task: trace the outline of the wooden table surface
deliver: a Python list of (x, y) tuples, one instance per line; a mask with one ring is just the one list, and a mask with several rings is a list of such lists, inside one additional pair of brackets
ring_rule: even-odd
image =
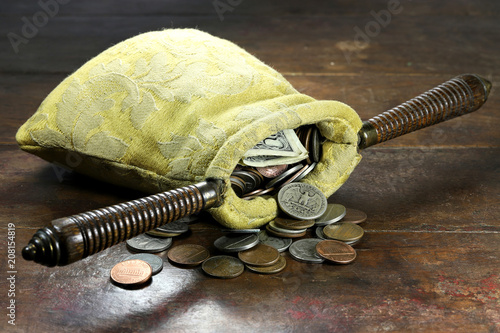
[[(500, 67), (500, 1), (392, 1), (263, 1), (220, 0), (82, 1), (44, 0), (52, 6), (45, 22), (40, 2), (7, 0), (0, 3), (0, 200), (0, 273), (2, 277), (0, 330), (4, 332), (371, 332), (379, 331), (468, 332), (500, 332), (500, 256), (499, 167), (500, 163), (498, 71)], [(237, 278), (223, 281), (205, 276), (200, 267), (188, 269), (171, 265), (163, 252), (158, 255), (165, 259), (163, 270), (144, 288), (126, 291), (110, 283), (110, 268), (130, 254), (123, 243), (92, 257), (65, 267), (49, 268), (22, 260), (21, 251), (36, 230), (53, 219), (141, 197), (143, 193), (112, 186), (72, 173), (62, 173), (47, 162), (19, 150), (14, 138), (16, 130), (37, 108), (43, 99), (59, 82), (93, 56), (120, 41), (142, 32), (173, 27), (195, 27), (235, 42), (286, 76), (296, 89), (318, 99), (336, 99), (351, 105), (365, 120), (462, 73), (478, 73), (494, 83), (488, 102), (477, 112), (408, 135), (363, 151), (363, 160), (347, 182), (328, 201), (367, 212), (364, 239), (355, 246), (358, 256), (354, 263), (345, 265), (299, 263), (286, 254), (287, 268), (277, 275), (260, 275), (247, 271)], [(187, 235), (174, 239), (174, 245), (186, 243), (202, 244), (216, 254), (213, 241), (222, 234), (217, 224), (204, 214)], [(16, 274), (8, 273), (8, 223), (15, 224)], [(22, 26), (38, 16), (40, 28), (31, 32)], [(21, 44), (12, 44), (7, 37), (10, 32), (26, 37)], [(9, 323), (10, 301), (15, 300), (15, 326)], [(365, 31), (366, 37), (359, 37), (359, 31)]]

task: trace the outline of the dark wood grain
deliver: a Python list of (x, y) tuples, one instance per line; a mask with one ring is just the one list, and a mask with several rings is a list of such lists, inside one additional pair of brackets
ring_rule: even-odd
[[(401, 1), (402, 12), (391, 17), (391, 22), (361, 47), (354, 42), (356, 26), (362, 28), (375, 18), (369, 12), (387, 9), (388, 1), (244, 1), (220, 20), (211, 1), (70, 1), (16, 53), (5, 35), (10, 32), (20, 33), (22, 16), (31, 17), (41, 10), (37, 1), (0, 1), (0, 222), (0, 268), (3, 281), (9, 276), (7, 262), (8, 222), (16, 225), (16, 326), (9, 325), (5, 316), (9, 299), (4, 288), (0, 301), (4, 314), (0, 324), (1, 332), (263, 332), (368, 332), (372, 331), (475, 332), (500, 331), (500, 242), (500, 201), (500, 154), (498, 76), (500, 61), (500, 2), (490, 0), (472, 1)], [(180, 268), (169, 263), (165, 252), (159, 254), (165, 261), (164, 269), (142, 288), (128, 291), (112, 284), (108, 276), (112, 266), (130, 254), (123, 242), (75, 264), (50, 269), (21, 259), (21, 249), (37, 229), (57, 218), (138, 198), (145, 194), (59, 170), (45, 161), (20, 151), (14, 141), (15, 132), (59, 82), (93, 56), (125, 38), (165, 27), (196, 27), (237, 43), (285, 75), (298, 91), (320, 99), (336, 99), (352, 106), (364, 121), (462, 73), (477, 73), (492, 81), (494, 90), (483, 108), (471, 114), (386, 142), (361, 152), (364, 157), (347, 182), (328, 201), (365, 211), (369, 218), (361, 225), (367, 233), (356, 247), (358, 258), (350, 265), (315, 265), (296, 262), (286, 254), (287, 268), (277, 275), (260, 275), (246, 271), (238, 278), (224, 281), (206, 276), (200, 268)], [(204, 213), (189, 233), (174, 239), (174, 244), (198, 243), (217, 253), (212, 241), (223, 234), (219, 225)]]

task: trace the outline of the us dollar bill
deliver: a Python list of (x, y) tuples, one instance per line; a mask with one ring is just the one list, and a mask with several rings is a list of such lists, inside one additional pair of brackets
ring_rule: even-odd
[(307, 158), (307, 153), (305, 154), (293, 157), (291, 156), (281, 156), (283, 157), (275, 156), (268, 156), (264, 155), (260, 156), (251, 156), (243, 159), (242, 161), (244, 165), (255, 167), (262, 167), (278, 165), (287, 164), (293, 164), (301, 161)]
[(308, 153), (306, 149), (302, 144), (294, 131), (290, 129), (285, 129), (268, 137), (257, 144), (251, 149), (244, 154), (242, 161), (245, 165), (256, 167), (260, 167), (284, 164), (292, 164), (303, 160), (308, 157)]
[(307, 154), (307, 150), (306, 150), (293, 130), (289, 129), (285, 129), (268, 137), (257, 144), (251, 149), (244, 154), (244, 157), (257, 156), (298, 156), (302, 154)]

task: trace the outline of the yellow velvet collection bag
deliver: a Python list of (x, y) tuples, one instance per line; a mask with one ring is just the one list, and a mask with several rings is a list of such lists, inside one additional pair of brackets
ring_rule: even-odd
[(124, 41), (108, 49), (89, 61), (58, 85), (47, 97), (33, 116), (19, 129), (16, 138), (21, 148), (50, 162), (61, 164), (95, 178), (152, 193), (196, 183), (211, 178), (223, 179), (226, 185), (221, 206), (210, 209), (210, 213), (224, 226), (232, 228), (256, 228), (272, 220), (278, 213), (276, 198), (272, 196), (259, 197), (252, 200), (243, 200), (236, 196), (230, 185), (229, 176), (244, 153), (265, 138), (283, 129), (294, 129), (304, 125), (315, 124), (326, 140), (322, 147), (322, 157), (315, 170), (302, 180), (319, 188), (328, 197), (344, 183), (361, 158), (357, 151), (358, 132), (361, 127), (361, 120), (351, 108), (337, 101), (318, 101), (297, 91), (277, 72), (231, 42), (191, 29), (168, 29), (142, 34)]

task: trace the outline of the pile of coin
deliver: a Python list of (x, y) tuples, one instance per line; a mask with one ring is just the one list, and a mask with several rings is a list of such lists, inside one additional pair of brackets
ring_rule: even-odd
[[(309, 263), (321, 263), (325, 261), (341, 264), (351, 263), (356, 257), (356, 252), (352, 246), (364, 236), (364, 230), (356, 224), (364, 222), (367, 218), (365, 213), (336, 204), (329, 204), (323, 193), (315, 187), (306, 183), (298, 182), (313, 170), (321, 157), (321, 144), (322, 138), (316, 126), (304, 126), (282, 136), (276, 135), (280, 140), (286, 137), (307, 151), (307, 157), (298, 163), (274, 165), (259, 167), (238, 166), (230, 177), (232, 188), (238, 196), (247, 199), (266, 194), (277, 194), (278, 205), (284, 215), (276, 218), (261, 229), (231, 230), (221, 230), (227, 234), (218, 238), (213, 244), (219, 253), (213, 257), (205, 247), (194, 244), (184, 244), (172, 248), (167, 253), (168, 260), (175, 265), (191, 267), (202, 265), (202, 270), (209, 276), (220, 278), (233, 278), (242, 274), (245, 269), (261, 274), (277, 273), (286, 268), (286, 260), (282, 253), (288, 250), (291, 257), (297, 261)], [(189, 231), (188, 220), (183, 220), (170, 223), (127, 241), (127, 247), (138, 254), (129, 257), (115, 266), (111, 272), (111, 278), (117, 284), (123, 286), (142, 285), (163, 268), (163, 259), (152, 254), (164, 251), (172, 246), (172, 237), (176, 237)], [(273, 138), (253, 148), (258, 154), (259, 147), (266, 146), (263, 151), (271, 151)], [(310, 228), (314, 228), (313, 238), (303, 238)], [(266, 156), (257, 155), (253, 156), (255, 160), (266, 160)], [(280, 160), (288, 159), (281, 156)]]
[(298, 163), (273, 165), (258, 167), (250, 167), (239, 164), (230, 176), (231, 185), (234, 191), (238, 196), (248, 200), (265, 194), (272, 195), (279, 192), (281, 188), (290, 183), (299, 181), (312, 172), (321, 158), (321, 143), (323, 139), (317, 127), (312, 126), (302, 126), (295, 130), (296, 135), (308, 153), (307, 157), (302, 161)]

